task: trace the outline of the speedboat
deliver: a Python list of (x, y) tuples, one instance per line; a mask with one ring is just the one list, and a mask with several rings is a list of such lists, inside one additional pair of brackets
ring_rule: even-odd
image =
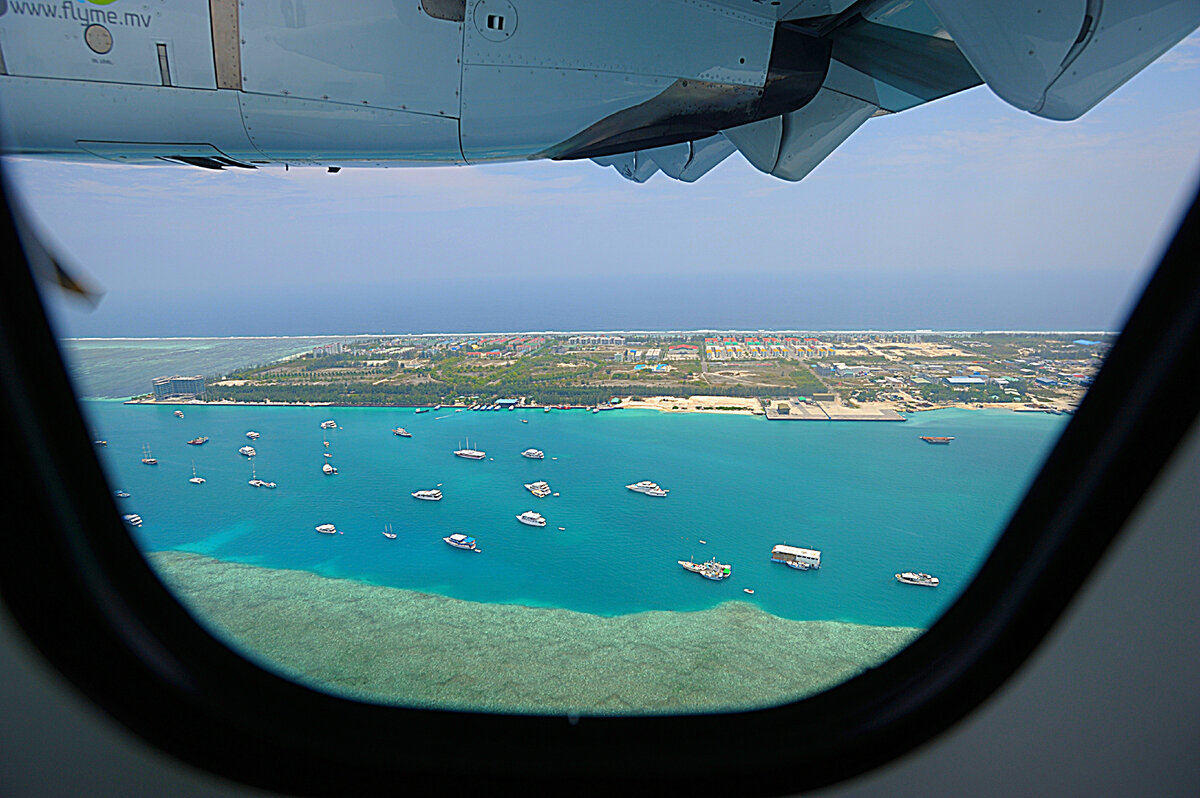
[(123, 517), (128, 524), (134, 527), (138, 527), (142, 526), (143, 521), (140, 515), (136, 514), (125, 514)]
[(323, 473), (327, 475), (332, 475), (337, 474), (337, 469), (328, 462), (324, 462), (322, 468)]
[(896, 580), (902, 583), (923, 586), (937, 587), (940, 582), (939, 578), (922, 572), (902, 572), (895, 575)]
[(446, 543), (456, 548), (463, 549), (472, 550), (476, 548), (476, 539), (461, 533), (455, 533), (448, 537), (442, 538)]
[(661, 497), (666, 496), (669, 491), (660, 487), (658, 484), (647, 480), (625, 486), (630, 490), (652, 496)]
[(440, 501), (443, 497), (442, 492), (438, 489), (433, 489), (429, 490), (420, 490), (410, 493), (412, 497), (420, 500), (433, 501)]
[(336, 534), (337, 532), (336, 527), (330, 523), (322, 524), (315, 527), (316, 531), (323, 534)]
[(403, 428), (399, 427), (392, 430), (393, 434), (397, 436), (402, 437), (411, 438), (413, 435)]
[(521, 453), (524, 457), (532, 459), (544, 459), (545, 456), (543, 451), (534, 448), (530, 448), (525, 450)]
[(251, 440), (255, 440), (261, 437), (260, 433), (253, 431), (249, 431), (245, 433), (246, 437)]
[(256, 455), (256, 450), (252, 446), (246, 445), (247, 446), (240, 447), (238, 451), (241, 454), (248, 457), (252, 457)]
[(544, 527), (547, 523), (544, 517), (539, 513), (532, 511), (528, 511), (516, 516), (517, 520), (524, 524), (537, 527)]

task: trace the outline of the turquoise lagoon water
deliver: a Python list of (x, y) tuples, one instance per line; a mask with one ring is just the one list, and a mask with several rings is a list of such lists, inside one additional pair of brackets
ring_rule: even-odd
[[(133, 494), (117, 504), (146, 520), (133, 534), (145, 551), (187, 551), (222, 560), (311, 573), (485, 603), (561, 608), (607, 617), (653, 610), (695, 611), (744, 600), (779, 618), (927, 628), (971, 580), (1067, 420), (1063, 417), (1002, 411), (945, 410), (915, 414), (906, 422), (769, 422), (760, 417), (625, 410), (595, 414), (579, 411), (434, 412), (415, 415), (411, 409), (212, 406), (185, 407), (182, 421), (168, 408), (85, 401), (88, 421), (109, 446), (100, 450), (113, 486)], [(772, 545), (783, 542), (822, 550), (823, 568), (801, 573), (768, 561)], [(731, 563), (733, 578), (715, 583), (683, 571), (675, 561), (691, 557)], [(279, 483), (276, 491), (250, 488), (251, 464), (237, 452), (247, 430), (259, 431), (257, 476)], [(936, 591), (897, 584), (892, 575), (899, 570), (923, 570), (942, 578)], [(322, 421), (329, 417), (341, 426), (328, 434), (337, 476), (322, 475)], [(630, 492), (623, 485), (643, 479), (659, 481), (671, 494), (662, 500)], [(477, 536), (482, 553), (454, 550), (440, 540), (455, 531)], [(471, 462), (451, 455), (467, 438), (490, 459)], [(514, 516), (531, 508), (547, 516), (546, 528), (524, 527)], [(522, 484), (541, 479), (562, 495), (537, 500)], [(441, 483), (443, 502), (419, 502), (408, 494)], [(926, 446), (919, 435), (954, 435), (951, 446)], [(143, 443), (151, 445), (158, 467), (140, 464)], [(530, 446), (546, 450), (542, 462), (523, 458), (519, 453)], [(329, 537), (313, 530), (327, 521), (344, 533)], [(193, 460), (206, 485), (189, 484)], [(199, 434), (211, 437), (204, 447), (184, 444)], [(398, 424), (414, 434), (409, 440), (390, 434)], [(396, 541), (381, 536), (385, 522), (394, 525)]]

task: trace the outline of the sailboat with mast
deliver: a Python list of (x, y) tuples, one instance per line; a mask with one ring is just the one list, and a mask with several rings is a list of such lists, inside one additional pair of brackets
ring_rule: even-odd
[(143, 457), (141, 460), (142, 463), (148, 465), (157, 465), (158, 461), (152, 455), (148, 444), (143, 444)]
[(197, 476), (195, 464), (192, 460), (192, 465), (193, 476), (189, 480), (190, 483), (200, 485), (198, 484), (203, 484), (206, 482), (205, 478)]
[(386, 523), (382, 534), (389, 539), (397, 539), (397, 534), (392, 531), (392, 527), (391, 523)]
[(467, 439), (467, 444), (465, 448), (461, 448), (454, 451), (455, 455), (466, 459), (481, 460), (486, 456), (486, 452), (470, 448), (469, 439)]

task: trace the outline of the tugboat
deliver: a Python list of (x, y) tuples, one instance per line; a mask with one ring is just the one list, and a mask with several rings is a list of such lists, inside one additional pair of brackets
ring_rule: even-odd
[(954, 436), (920, 436), (920, 439), (928, 444), (941, 445), (947, 445), (954, 440)]
[(895, 574), (895, 579), (902, 583), (923, 586), (937, 587), (940, 582), (939, 578), (930, 575), (922, 572), (903, 572)]
[(448, 537), (443, 538), (444, 542), (456, 548), (470, 550), (476, 549), (476, 539), (472, 537), (459, 533), (455, 533)]
[(718, 581), (728, 578), (731, 574), (731, 565), (718, 563), (714, 557), (705, 563), (696, 563), (690, 560), (686, 561), (677, 561), (680, 566), (689, 571), (700, 575), (707, 579)]
[(205, 436), (201, 436), (191, 440), (187, 441), (187, 444), (197, 446), (202, 445), (208, 442), (209, 438)]
[(403, 428), (399, 427), (392, 430), (393, 434), (400, 437), (411, 438), (413, 435)]

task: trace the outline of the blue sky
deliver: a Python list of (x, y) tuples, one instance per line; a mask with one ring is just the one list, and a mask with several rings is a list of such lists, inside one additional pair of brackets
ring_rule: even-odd
[(60, 331), (80, 335), (308, 334), (449, 329), (761, 328), (1111, 329), (1120, 323), (1196, 187), (1200, 168), (1200, 35), (1192, 35), (1078, 122), (1055, 124), (1009, 108), (983, 87), (895, 115), (872, 119), (799, 185), (760, 175), (737, 154), (693, 185), (658, 176), (640, 186), (588, 161), (383, 170), (263, 169), (251, 173), (7, 159), (10, 179), (54, 247), (107, 292), (95, 312), (60, 302)]

